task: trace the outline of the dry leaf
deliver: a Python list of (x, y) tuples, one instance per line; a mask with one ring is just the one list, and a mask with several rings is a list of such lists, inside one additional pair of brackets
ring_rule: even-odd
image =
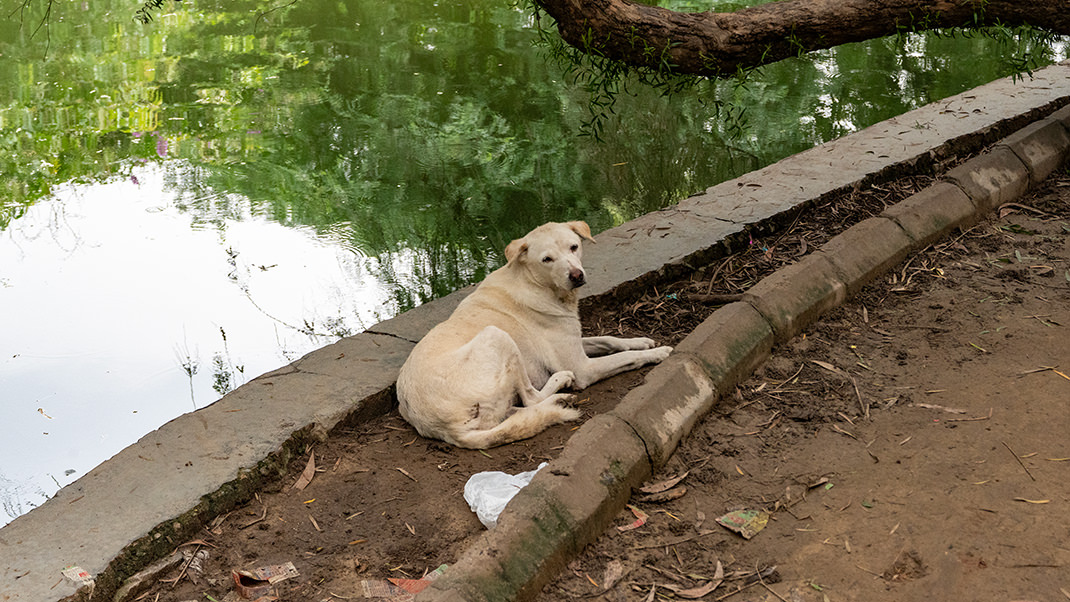
[(636, 517), (636, 520), (632, 523), (628, 525), (618, 526), (617, 529), (622, 532), (638, 528), (644, 525), (649, 518), (647, 514), (633, 505), (629, 505), (627, 506)]
[(686, 471), (680, 475), (661, 482), (639, 488), (641, 492), (649, 494), (659, 493), (668, 490), (672, 488), (688, 476), (689, 471)]
[(607, 563), (603, 579), (604, 588), (603, 589), (607, 591), (612, 588), (620, 581), (624, 574), (624, 567), (622, 562), (618, 560), (612, 560)]
[(715, 576), (712, 580), (703, 585), (691, 589), (675, 591), (675, 596), (687, 599), (697, 599), (707, 595), (720, 586), (723, 581), (724, 573), (722, 564), (718, 559)]
[(316, 471), (314, 451), (310, 452), (310, 456), (305, 468), (300, 476), (293, 486), (294, 489), (303, 490), (312, 480)]
[(830, 480), (826, 475), (816, 481), (807, 485), (808, 489), (812, 489), (822, 485), (824, 485), (830, 482)]
[(661, 503), (677, 499), (686, 494), (687, 490), (687, 486), (682, 486), (670, 490), (652, 494), (641, 497), (638, 501), (645, 503)]
[(843, 374), (842, 370), (841, 370), (830, 363), (818, 360), (811, 360), (811, 362), (831, 372), (842, 375)]

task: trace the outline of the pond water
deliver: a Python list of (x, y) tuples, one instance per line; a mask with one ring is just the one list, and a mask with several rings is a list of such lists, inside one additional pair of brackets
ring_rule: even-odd
[[(292, 4), (231, 0), (166, 3), (148, 26), (134, 22), (131, 4), (107, 0), (56, 0), (45, 26), (41, 4), (33, 4), (0, 24), (0, 314), (6, 319), (0, 337), (0, 525), (28, 511), (105, 459), (177, 415), (205, 406), (241, 383), (335, 340), (478, 279), (498, 264), (505, 243), (545, 220), (586, 219), (596, 232), (829, 139), (1013, 72), (1014, 44), (981, 37), (908, 36), (855, 45), (765, 68), (744, 87), (710, 82), (668, 99), (639, 88), (620, 96), (599, 140), (579, 134), (589, 117), (584, 90), (538, 44), (531, 14), (507, 1), (305, 0)], [(1042, 64), (1067, 57), (1066, 43), (1059, 40), (1031, 48)], [(718, 115), (719, 101), (747, 110), (741, 134)]]

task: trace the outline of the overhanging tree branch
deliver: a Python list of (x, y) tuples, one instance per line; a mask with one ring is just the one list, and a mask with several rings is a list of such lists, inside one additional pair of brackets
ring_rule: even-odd
[(536, 6), (555, 19), (561, 39), (580, 51), (640, 68), (663, 69), (667, 66), (673, 73), (714, 77), (721, 77), (810, 51), (907, 32), (949, 28), (972, 29), (995, 26), (1029, 26), (1060, 34), (1070, 35), (1070, 13), (1065, 0), (1043, 0), (1032, 2), (1009, 0), (783, 0), (726, 13), (684, 13), (624, 0), (534, 0)]

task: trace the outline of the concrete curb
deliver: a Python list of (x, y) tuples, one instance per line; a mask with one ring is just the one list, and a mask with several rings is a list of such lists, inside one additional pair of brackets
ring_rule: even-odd
[[(613, 411), (590, 421), (577, 432), (560, 458), (556, 459), (508, 504), (496, 529), (485, 534), (444, 575), (416, 598), (418, 602), (447, 601), (479, 602), (530, 599), (585, 545), (595, 540), (625, 506), (632, 487), (661, 467), (721, 394), (725, 394), (770, 355), (772, 340), (786, 341), (887, 269), (958, 227), (978, 221), (1001, 204), (1012, 201), (1063, 164), (1070, 152), (1070, 111), (1070, 106), (1005, 138), (990, 151), (948, 172), (946, 179), (888, 209), (882, 217), (867, 219), (830, 240), (818, 251), (760, 281), (739, 301), (717, 310), (677, 347), (671, 359), (652, 369), (643, 385), (631, 391)], [(647, 454), (636, 455), (634, 437), (640, 438)]]

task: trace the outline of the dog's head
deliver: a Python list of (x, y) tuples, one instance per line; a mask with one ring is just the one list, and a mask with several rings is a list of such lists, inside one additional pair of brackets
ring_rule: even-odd
[(581, 243), (583, 239), (594, 241), (589, 227), (583, 220), (564, 223), (548, 223), (538, 227), (522, 238), (513, 241), (506, 247), (505, 252), (508, 265), (520, 265), (526, 268), (536, 282), (544, 286), (566, 293), (585, 284), (585, 273), (581, 264), (582, 254)]

